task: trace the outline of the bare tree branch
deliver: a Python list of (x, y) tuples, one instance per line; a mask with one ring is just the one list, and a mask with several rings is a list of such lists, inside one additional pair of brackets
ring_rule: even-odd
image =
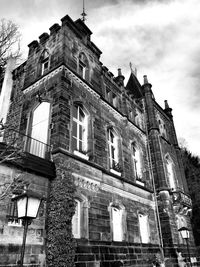
[(19, 58), (21, 57), (20, 50), (20, 42), (21, 34), (20, 34), (18, 25), (9, 20), (2, 19), (1, 21), (0, 19), (0, 72), (4, 72), (3, 71), (7, 61), (8, 57), (12, 55), (14, 57)]

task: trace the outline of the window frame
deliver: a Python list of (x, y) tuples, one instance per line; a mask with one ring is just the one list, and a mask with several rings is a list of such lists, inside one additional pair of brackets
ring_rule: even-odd
[[(117, 134), (116, 133), (113, 128), (108, 128), (107, 131), (107, 137), (108, 149), (109, 159), (109, 163), (110, 169), (114, 169), (115, 165), (118, 164), (119, 164), (119, 147), (118, 141), (119, 143), (119, 138)], [(112, 137), (111, 135), (112, 133)], [(113, 138), (113, 142), (112, 140)]]
[[(142, 244), (146, 244), (150, 243), (150, 230), (149, 219), (149, 215), (147, 214), (141, 213), (143, 212), (138, 212), (138, 220), (139, 228), (140, 236), (140, 240)], [(145, 231), (146, 229), (147, 236), (144, 236), (145, 232), (143, 227), (142, 229), (141, 222), (140, 218), (145, 218), (146, 220)]]
[[(49, 152), (47, 148), (48, 148), (49, 142), (49, 127), (51, 119), (51, 103), (48, 101), (44, 100), (33, 107), (29, 114), (26, 133), (27, 137), (25, 143), (25, 151), (29, 152), (29, 153), (37, 156), (42, 158), (46, 158), (46, 153)], [(35, 113), (40, 106), (44, 104), (45, 103), (49, 105), (48, 110), (48, 114), (46, 130), (46, 143), (43, 141), (37, 138), (33, 137), (33, 130), (35, 125), (33, 126), (34, 117)], [(38, 141), (43, 146), (42, 150), (38, 151), (40, 152), (38, 153), (31, 151), (33, 148), (30, 147), (33, 145), (34, 140)], [(42, 121), (39, 122), (42, 123)]]
[[(89, 77), (86, 77), (89, 75), (89, 65), (88, 60), (86, 56), (82, 51), (79, 55), (78, 59), (77, 70), (78, 74), (82, 77), (81, 78), (85, 79), (89, 79)], [(88, 75), (87, 74), (88, 72)]]
[[(43, 75), (48, 72), (48, 71), (50, 67), (50, 55), (48, 51), (46, 50), (44, 50), (41, 55), (40, 59), (41, 69), (41, 75)], [(47, 67), (44, 66), (47, 64)]]
[[(133, 164), (133, 169), (134, 177), (136, 181), (141, 181), (143, 180), (142, 167), (143, 166), (142, 159), (142, 155), (141, 150), (136, 142), (135, 141), (131, 143), (131, 156)], [(139, 169), (138, 167), (137, 165), (139, 165)]]
[[(81, 201), (79, 199), (75, 199), (76, 204), (75, 211), (75, 212), (72, 218), (72, 233), (75, 239), (76, 238), (80, 238), (81, 236)], [(74, 229), (73, 225), (74, 221), (76, 218), (74, 216), (78, 217), (77, 218), (77, 233), (74, 233), (73, 229)], [(77, 210), (77, 215), (76, 213)]]
[[(121, 204), (111, 202), (108, 208), (108, 209), (110, 216), (110, 221), (111, 237), (114, 242), (122, 242), (126, 240), (127, 226), (126, 218), (126, 214), (125, 207)], [(119, 211), (120, 219), (120, 226), (121, 238), (116, 238), (116, 234), (119, 232), (117, 227), (117, 229), (115, 229), (115, 228), (117, 224), (113, 222), (113, 209), (117, 209)]]
[[(177, 187), (176, 178), (175, 180), (175, 175), (174, 164), (170, 156), (168, 154), (167, 156), (166, 154), (165, 159), (166, 165), (165, 163), (166, 169), (166, 173), (168, 181), (169, 186), (171, 190), (175, 190)], [(170, 167), (170, 171), (169, 169)]]
[[(80, 154), (82, 155), (86, 155), (88, 151), (87, 152), (88, 148), (88, 124), (89, 118), (88, 114), (86, 110), (82, 105), (78, 103), (74, 103), (74, 104), (72, 107), (72, 151), (76, 154), (80, 156)], [(81, 122), (81, 112), (84, 116), (84, 118)], [(74, 112), (77, 113), (77, 117), (74, 116)], [(77, 108), (77, 111), (74, 111), (75, 108)], [(82, 130), (81, 134), (80, 133), (80, 129), (82, 129)], [(80, 148), (80, 143), (83, 146), (81, 147)], [(80, 134), (82, 137), (82, 139), (80, 138)], [(74, 135), (74, 131), (75, 133), (77, 135)]]
[[(90, 205), (88, 200), (86, 196), (85, 196), (79, 192), (75, 195), (75, 199), (74, 200), (80, 203), (79, 210), (80, 211), (79, 215), (79, 220), (80, 220), (78, 225), (79, 227), (78, 233), (76, 237), (74, 236), (75, 239), (85, 238), (88, 239), (89, 237), (89, 231), (88, 226), (89, 228), (88, 220), (88, 216)], [(73, 223), (73, 217), (75, 214), (72, 217), (71, 223)], [(73, 225), (72, 227), (72, 235), (73, 233)]]

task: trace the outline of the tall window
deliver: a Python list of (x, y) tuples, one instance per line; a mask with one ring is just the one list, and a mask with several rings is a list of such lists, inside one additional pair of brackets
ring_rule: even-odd
[(142, 172), (141, 155), (140, 150), (138, 148), (135, 142), (133, 142), (131, 146), (132, 156), (133, 166), (134, 174), (135, 178), (140, 180), (141, 178), (142, 180)]
[(50, 62), (49, 58), (49, 54), (46, 50), (42, 53), (41, 60), (41, 75), (45, 74), (45, 72), (47, 72), (49, 68)]
[(166, 129), (165, 125), (163, 121), (159, 119), (158, 121), (159, 125), (160, 134), (164, 137), (166, 138)]
[(78, 72), (83, 79), (89, 78), (87, 77), (88, 75), (88, 61), (86, 57), (83, 53), (80, 53), (78, 63)]
[(171, 188), (175, 189), (176, 187), (174, 175), (174, 170), (172, 161), (169, 156), (166, 156), (166, 167), (168, 179), (170, 188)]
[(139, 224), (140, 232), (141, 242), (144, 243), (149, 243), (150, 240), (149, 235), (149, 230), (148, 215), (141, 214), (137, 215), (139, 216)]
[(123, 239), (123, 227), (122, 216), (123, 210), (117, 207), (112, 206), (111, 208), (112, 218), (112, 226), (113, 240), (116, 241), (122, 241)]
[(84, 111), (82, 106), (80, 105), (74, 105), (73, 108), (73, 117), (72, 136), (72, 149), (75, 150), (82, 152), (86, 152), (87, 150), (87, 139), (88, 131), (87, 126), (88, 122), (86, 114)]
[(50, 107), (50, 103), (46, 102), (42, 102), (33, 112), (32, 118), (32, 122), (30, 132), (31, 137), (29, 151), (30, 153), (43, 158), (45, 157), (46, 147), (47, 142), (48, 144), (48, 133), (49, 123)]
[(118, 163), (118, 139), (116, 135), (113, 130), (114, 129), (108, 129), (108, 140), (109, 154), (110, 168), (114, 168)]
[(75, 238), (80, 238), (80, 225), (81, 217), (80, 219), (81, 215), (81, 205), (79, 200), (75, 200), (76, 204), (75, 213), (73, 216), (72, 221), (72, 233)]

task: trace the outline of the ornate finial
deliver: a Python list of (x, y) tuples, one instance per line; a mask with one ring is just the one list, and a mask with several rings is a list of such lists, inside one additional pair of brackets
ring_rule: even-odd
[(87, 14), (85, 12), (85, 4), (84, 0), (83, 1), (83, 12), (81, 14), (83, 23), (84, 22), (85, 22)]
[(136, 66), (133, 70), (133, 66), (131, 61), (129, 64), (130, 65), (131, 73), (133, 73), (136, 77), (137, 75), (137, 70)]

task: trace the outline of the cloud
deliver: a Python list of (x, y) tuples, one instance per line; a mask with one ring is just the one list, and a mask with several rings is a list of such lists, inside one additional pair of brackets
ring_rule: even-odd
[[(85, 0), (86, 13), (88, 14), (86, 24), (93, 31), (92, 40), (103, 52), (101, 60), (116, 76), (117, 68), (121, 67), (127, 81), (130, 73), (129, 64), (130, 60), (138, 70), (138, 77), (141, 82), (143, 74), (147, 74), (149, 80), (152, 84), (155, 97), (159, 104), (162, 104), (166, 98), (172, 107), (178, 136), (182, 136), (187, 140), (189, 148), (200, 155), (199, 149), (200, 145), (200, 119), (198, 114), (200, 113), (200, 89), (199, 91), (200, 77), (199, 73), (200, 67), (200, 4), (199, 0), (127, 0), (122, 1), (118, 0)], [(68, 13), (73, 19), (77, 19), (82, 11), (82, 0), (34, 0), (30, 1), (24, 0), (10, 0), (8, 5), (7, 0), (1, 0), (1, 8), (0, 13), (1, 17), (5, 16), (20, 24), (23, 37), (23, 48), (27, 51), (26, 46), (44, 32), (48, 32), (49, 27), (55, 23), (60, 23), (60, 19)]]

